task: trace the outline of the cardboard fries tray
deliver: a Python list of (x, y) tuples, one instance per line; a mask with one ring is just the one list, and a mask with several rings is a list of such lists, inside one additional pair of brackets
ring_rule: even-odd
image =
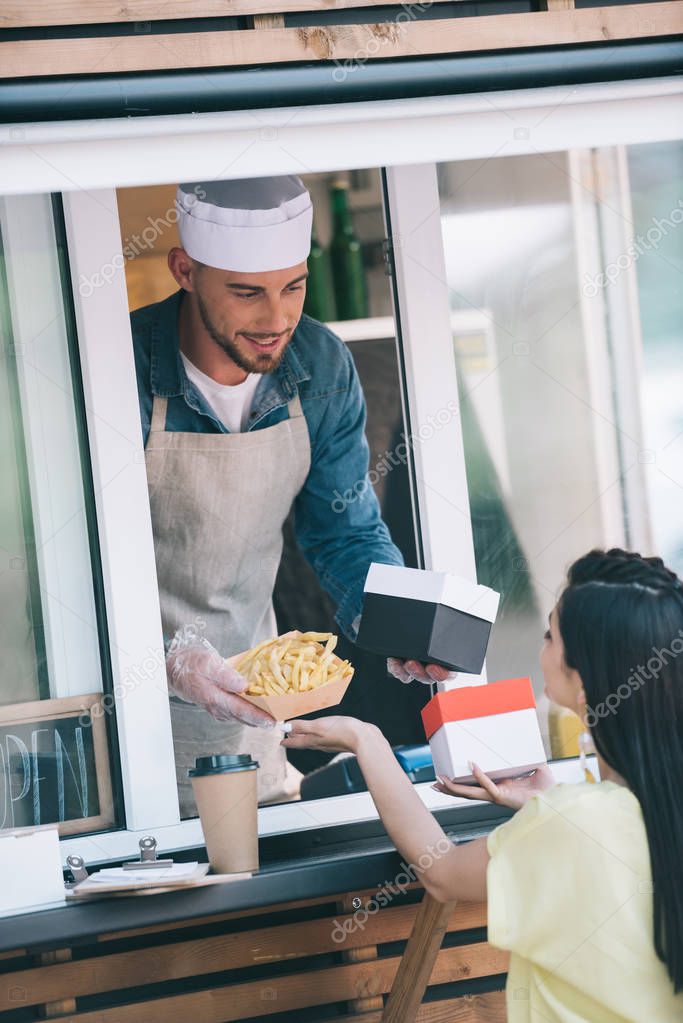
[[(339, 705), (353, 677), (354, 671), (352, 665), (348, 674), (344, 679), (324, 684), (306, 692), (267, 696), (250, 695), (245, 692), (238, 694), (244, 699), (270, 714), (278, 721), (287, 721), (323, 709)], [(226, 659), (228, 664), (233, 667), (248, 650)], [(293, 630), (276, 638), (300, 637), (303, 633), (299, 630)], [(341, 659), (333, 654), (333, 662), (341, 663)]]

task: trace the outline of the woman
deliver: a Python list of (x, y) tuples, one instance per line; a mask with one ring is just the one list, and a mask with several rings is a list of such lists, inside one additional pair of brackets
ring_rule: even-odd
[(478, 789), (440, 779), (435, 789), (461, 797), (485, 799), (520, 810), (485, 838), (457, 846), (450, 843), (405, 776), (380, 732), (371, 724), (342, 716), (294, 721), (284, 746), (355, 752), (385, 828), (404, 859), (414, 865), (422, 884), (438, 901), (488, 901), (489, 942), (511, 952), (507, 989), (508, 1023), (672, 1023), (683, 1020), (683, 657), (683, 583), (660, 560), (616, 549), (590, 552), (572, 565), (564, 591), (551, 614), (540, 657), (548, 698), (582, 716), (596, 746), (600, 784), (555, 785), (550, 768), (540, 768), (529, 777), (497, 785), (473, 764)]

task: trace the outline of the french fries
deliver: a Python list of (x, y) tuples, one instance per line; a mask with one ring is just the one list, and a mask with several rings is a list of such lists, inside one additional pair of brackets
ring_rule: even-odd
[(350, 663), (333, 654), (338, 638), (330, 633), (305, 632), (300, 634), (284, 636), (262, 642), (240, 656), (234, 664), (235, 669), (246, 678), (249, 684), (243, 695), (258, 696), (290, 695), (310, 691), (332, 682), (351, 680), (354, 670)]

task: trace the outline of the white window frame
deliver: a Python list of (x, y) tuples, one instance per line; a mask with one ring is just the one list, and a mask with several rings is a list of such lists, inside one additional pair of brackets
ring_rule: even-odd
[(619, 440), (613, 424), (616, 420), (613, 387), (614, 374), (610, 356), (610, 341), (604, 292), (590, 287), (602, 271), (601, 235), (599, 191), (600, 187), (596, 174), (595, 149), (573, 149), (568, 153), (569, 189), (572, 211), (583, 341), (584, 345), (590, 406), (595, 412), (592, 421), (593, 444), (600, 516), (609, 546), (628, 546), (623, 512)]
[(1, 130), (0, 195), (135, 186), (174, 180), (258, 176), (266, 166), (273, 173), (305, 173), (414, 164), (416, 152), (423, 163), (483, 158), (680, 139), (683, 110), (683, 80), (673, 76), (652, 79), (426, 98), (237, 111), (5, 125)]
[[(112, 189), (93, 192), (69, 192), (63, 199), (92, 463), (111, 656), (126, 819), (129, 829), (152, 828), (179, 822), (179, 813), (151, 521), (123, 261), (114, 259), (121, 251), (116, 194)], [(87, 283), (94, 273), (112, 265), (112, 280), (89, 293)]]
[(622, 340), (618, 358), (612, 355), (611, 364), (615, 405), (615, 420), (619, 425), (620, 453), (624, 474), (624, 486), (628, 516), (626, 543), (632, 550), (652, 551), (651, 516), (649, 510), (649, 495), (645, 469), (648, 459), (653, 453), (639, 446), (644, 436), (640, 395), (640, 382), (644, 376), (642, 340), (636, 260), (629, 257), (635, 231), (628, 167), (627, 149), (624, 145), (615, 147), (597, 147), (594, 155), (598, 217), (600, 221), (604, 266), (617, 268), (617, 278), (604, 289), (605, 320), (610, 337)]
[[(152, 536), (114, 188), (168, 181), (170, 167), (174, 180), (251, 176), (263, 173), (303, 173), (373, 167), (386, 167), (392, 231), (405, 241), (395, 252), (404, 355), (408, 369), (408, 414), (413, 430), (457, 394), (443, 262), (435, 168), (437, 162), (678, 139), (681, 134), (683, 82), (676, 78), (412, 100), (15, 126), (4, 128), (0, 194), (63, 192), (88, 414), (115, 681), (120, 681), (150, 665), (141, 682), (116, 700), (128, 830), (62, 841), (64, 853), (79, 852), (89, 860), (135, 855), (140, 834), (153, 828), (162, 848), (188, 847), (202, 842), (198, 820), (179, 822)], [(439, 431), (433, 444), (417, 446), (418, 501), (428, 567), (453, 569), (471, 577), (475, 571), (470, 524), (463, 520), (463, 534), (454, 533), (449, 502), (462, 505), (467, 499), (462, 439), (456, 418)], [(368, 795), (362, 795), (260, 808), (260, 833), (266, 835), (376, 817)], [(111, 282), (86, 297), (78, 283), (103, 267), (111, 268)], [(435, 808), (437, 795), (429, 786), (415, 786), (427, 806)], [(425, 324), (429, 325), (429, 349), (424, 348)]]

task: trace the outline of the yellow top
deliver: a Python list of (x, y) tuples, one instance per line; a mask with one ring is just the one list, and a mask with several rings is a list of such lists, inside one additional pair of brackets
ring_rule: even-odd
[(597, 784), (558, 785), (528, 802), (516, 815), (489, 835), (488, 848), (491, 858), (487, 874), (488, 902), (488, 938), (492, 945), (511, 951), (507, 990), (508, 1023), (680, 1023), (683, 1019), (683, 993), (675, 996), (664, 965), (654, 952), (652, 882), (646, 834), (639, 802), (629, 790), (610, 781)]

